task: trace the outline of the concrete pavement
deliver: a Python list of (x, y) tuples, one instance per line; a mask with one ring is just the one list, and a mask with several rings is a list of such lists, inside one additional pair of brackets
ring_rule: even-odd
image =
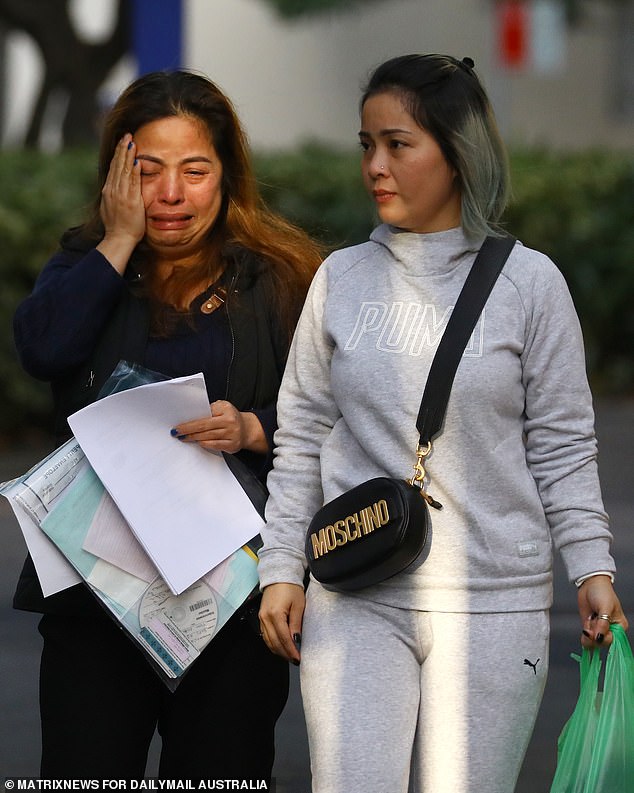
[[(38, 616), (11, 610), (11, 597), (25, 552), (21, 534), (6, 499), (0, 500), (0, 531), (2, 554), (0, 585), (0, 776), (38, 776), (39, 734), (37, 687), (40, 640), (36, 628)], [(574, 592), (565, 581), (559, 564), (556, 569), (556, 599), (552, 614), (552, 635), (549, 679), (537, 724), (517, 788), (515, 793), (548, 793), (555, 766), (557, 736), (575, 704), (578, 691), (578, 670), (569, 653), (578, 651), (579, 628)], [(610, 514), (615, 538), (614, 551), (619, 569), (617, 587), (625, 609), (634, 623), (634, 477), (634, 401), (602, 401), (597, 402), (597, 431), (600, 447), (600, 469), (606, 506)], [(297, 671), (293, 666), (291, 699), (278, 725), (276, 775), (278, 793), (310, 793), (307, 745), (298, 687)], [(41, 448), (0, 451), (0, 481), (19, 475), (42, 456)], [(148, 765), (147, 776), (156, 774), (156, 744)]]

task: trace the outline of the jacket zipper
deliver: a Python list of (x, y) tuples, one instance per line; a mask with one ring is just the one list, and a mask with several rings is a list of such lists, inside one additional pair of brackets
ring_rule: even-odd
[(231, 315), (230, 307), (231, 297), (234, 292), (234, 288), (238, 278), (238, 273), (236, 272), (232, 277), (228, 292), (226, 304), (225, 305), (228, 321), (231, 338), (231, 354), (227, 374), (227, 378), (225, 396), (225, 400), (229, 401), (230, 384), (235, 357), (235, 335)]

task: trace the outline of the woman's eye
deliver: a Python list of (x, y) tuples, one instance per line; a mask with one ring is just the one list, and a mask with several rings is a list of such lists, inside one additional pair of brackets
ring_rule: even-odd
[(390, 148), (394, 149), (398, 149), (405, 146), (406, 145), (403, 141), (397, 140), (391, 140), (389, 143)]
[(141, 176), (144, 177), (149, 177), (153, 176), (158, 175), (158, 171), (141, 170)]
[(369, 143), (366, 141), (361, 140), (360, 142), (359, 140), (359, 145), (363, 152), (364, 151), (368, 151), (369, 147)]

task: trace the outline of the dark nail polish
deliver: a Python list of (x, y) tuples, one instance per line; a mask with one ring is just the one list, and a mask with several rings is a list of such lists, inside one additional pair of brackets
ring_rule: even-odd
[(293, 665), (298, 666), (300, 665), (300, 662), (298, 660), (292, 659), (291, 662)]
[(602, 634), (597, 634), (596, 637), (596, 642), (597, 644), (601, 644), (604, 640), (604, 635)]
[(174, 437), (178, 436), (178, 430), (174, 429), (171, 429), (170, 432), (171, 436)]
[(301, 634), (297, 633), (294, 633), (292, 638), (294, 643), (298, 649), (301, 645)]
[(129, 141), (129, 142), (127, 147), (129, 151), (131, 149), (133, 145), (133, 141), (131, 141), (133, 140)]
[(590, 638), (590, 633), (584, 629), (583, 631), (582, 629), (582, 633), (585, 637)]
[(137, 166), (138, 164), (138, 160), (136, 157), (133, 164), (133, 166)]

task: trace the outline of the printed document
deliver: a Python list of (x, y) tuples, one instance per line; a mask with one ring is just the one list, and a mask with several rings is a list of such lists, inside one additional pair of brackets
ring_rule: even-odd
[(23, 475), (0, 485), (0, 492), (10, 503), (23, 534), (28, 549), (33, 561), (44, 596), (52, 595), (79, 582), (81, 578), (60, 551), (41, 531), (41, 523), (78, 478), (91, 468), (77, 441), (73, 438), (57, 449)]
[(170, 429), (183, 422), (209, 415), (210, 411), (203, 375), (197, 375), (152, 383), (112, 394), (82, 409), (69, 418), (69, 424), (85, 455), (172, 593), (180, 594), (260, 532), (264, 522), (220, 455), (211, 453), (193, 443), (184, 443), (171, 436)]

